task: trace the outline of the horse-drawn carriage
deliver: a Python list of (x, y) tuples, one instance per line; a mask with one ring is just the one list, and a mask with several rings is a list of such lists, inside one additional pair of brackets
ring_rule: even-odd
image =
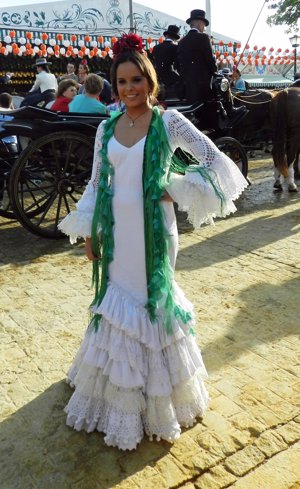
[[(56, 113), (49, 110), (35, 107), (24, 107), (11, 112), (12, 120), (4, 124), (4, 131), (0, 136), (16, 135), (18, 139), (18, 152), (11, 152), (2, 141), (0, 148), (0, 199), (2, 203), (0, 215), (9, 218), (15, 218), (30, 231), (38, 235), (49, 238), (59, 238), (63, 236), (58, 229), (58, 223), (74, 206), (81, 196), (90, 176), (92, 166), (94, 139), (97, 127), (105, 116), (68, 113)], [(226, 136), (219, 137), (220, 133), (230, 129), (232, 125), (224, 112), (222, 99), (229, 87), (224, 78), (220, 77), (215, 80), (216, 97), (213, 101), (188, 107), (173, 100), (172, 105), (212, 138), (217, 146), (234, 160), (246, 177), (248, 169), (246, 152), (236, 139)]]

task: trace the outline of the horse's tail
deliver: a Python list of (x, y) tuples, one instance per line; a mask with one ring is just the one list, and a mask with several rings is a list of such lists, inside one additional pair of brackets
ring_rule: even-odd
[(271, 115), (272, 126), (273, 136), (273, 146), (272, 153), (275, 167), (279, 170), (280, 173), (286, 177), (288, 176), (288, 168), (286, 151), (287, 139), (287, 103), (288, 93), (286, 89), (279, 91), (274, 98), (271, 103), (271, 109), (270, 107)]

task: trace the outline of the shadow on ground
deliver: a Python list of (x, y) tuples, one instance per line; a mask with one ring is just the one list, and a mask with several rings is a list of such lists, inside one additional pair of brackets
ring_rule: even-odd
[[(65, 425), (66, 416), (63, 410), (71, 394), (71, 389), (63, 380), (51, 386), (43, 393), (20, 409), (0, 425), (1, 465), (1, 489), (107, 489), (113, 487), (131, 475), (136, 473), (168, 453), (170, 445), (166, 442), (152, 443), (145, 439), (138, 447), (138, 451), (124, 452), (105, 446), (102, 433), (93, 433), (77, 432)], [(33, 472), (34, 481), (30, 478)]]
[[(223, 261), (249, 253), (293, 235), (297, 236), (300, 222), (300, 209), (295, 211), (287, 212), (284, 217), (284, 222), (282, 215), (276, 216), (268, 215), (256, 218), (243, 224), (236, 225), (232, 219), (232, 226), (227, 230), (221, 233), (216, 233), (211, 237), (180, 250), (176, 266), (176, 270), (187, 270), (204, 268)], [(218, 242), (223, 245), (220, 248)], [(198, 255), (199, 260), (195, 259)], [(189, 259), (193, 256), (193, 260)]]
[[(300, 278), (298, 277), (279, 285), (274, 285), (266, 283), (256, 285), (245, 288), (240, 295), (241, 304), (237, 315), (224, 336), (220, 336), (215, 340), (205, 345), (202, 351), (209, 373), (221, 371), (225, 366), (232, 365), (246, 350), (251, 351), (257, 350), (264, 360), (274, 363), (274, 368), (282, 368), (297, 376), (299, 372), (299, 361), (296, 357), (296, 353), (286, 345), (279, 344), (281, 339), (291, 336), (299, 338), (300, 330), (300, 305), (299, 300)], [(254, 358), (253, 367), (257, 366)]]

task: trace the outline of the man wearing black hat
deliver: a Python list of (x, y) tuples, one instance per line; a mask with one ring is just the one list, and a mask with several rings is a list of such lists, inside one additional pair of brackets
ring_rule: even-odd
[(191, 104), (208, 100), (212, 97), (212, 91), (211, 86), (213, 74), (217, 72), (217, 68), (211, 45), (210, 37), (204, 33), (205, 26), (209, 26), (209, 22), (205, 17), (205, 11), (197, 9), (192, 11), (190, 17), (187, 21), (191, 28), (187, 35), (182, 38), (178, 45), (178, 52), (180, 67), (180, 74), (184, 81), (187, 101)]
[(180, 78), (178, 73), (179, 65), (177, 57), (177, 44), (173, 41), (177, 41), (180, 37), (179, 32), (180, 28), (175, 25), (169, 25), (167, 30), (163, 34), (165, 39), (162, 43), (155, 46), (153, 50), (153, 58), (159, 82), (164, 85), (165, 91), (165, 97), (170, 97), (175, 95), (175, 87)]

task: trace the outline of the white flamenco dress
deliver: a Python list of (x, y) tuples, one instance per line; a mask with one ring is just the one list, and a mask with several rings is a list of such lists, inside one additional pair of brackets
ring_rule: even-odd
[[(124, 449), (134, 449), (146, 433), (151, 439), (153, 435), (171, 441), (180, 437), (180, 425), (191, 426), (197, 418), (203, 416), (208, 404), (208, 395), (203, 382), (207, 375), (192, 329), (194, 325), (193, 318), (187, 325), (175, 318), (172, 325), (172, 334), (168, 334), (163, 325), (163, 310), (154, 324), (150, 321), (145, 305), (147, 301), (147, 289), (145, 259), (143, 197), (142, 180), (145, 137), (129, 149), (112, 137), (108, 144), (108, 158), (114, 168), (113, 187), (114, 249), (113, 261), (109, 264), (109, 280), (106, 294), (100, 306), (93, 311), (102, 315), (99, 330), (89, 327), (68, 374), (68, 380), (75, 390), (66, 408), (68, 425), (78, 430), (105, 432), (105, 444)], [(179, 147), (193, 155), (199, 163), (213, 169), (226, 198), (222, 208), (211, 186), (203, 181), (199, 174), (172, 175), (167, 190), (180, 208), (187, 211), (194, 226), (199, 227), (202, 222), (210, 222), (214, 216), (224, 216), (236, 210), (233, 202), (248, 184), (234, 163), (218, 149), (184, 117), (176, 111), (167, 111), (162, 115), (172, 150)], [(74, 243), (77, 238), (90, 236), (101, 163), (100, 153), (104, 122), (99, 126), (96, 137), (92, 177), (75, 211), (71, 212), (60, 224), (60, 228)], [(176, 220), (172, 203), (161, 202), (171, 265), (175, 267), (178, 244)], [(174, 281), (174, 292), (177, 304), (192, 314), (192, 305)]]

